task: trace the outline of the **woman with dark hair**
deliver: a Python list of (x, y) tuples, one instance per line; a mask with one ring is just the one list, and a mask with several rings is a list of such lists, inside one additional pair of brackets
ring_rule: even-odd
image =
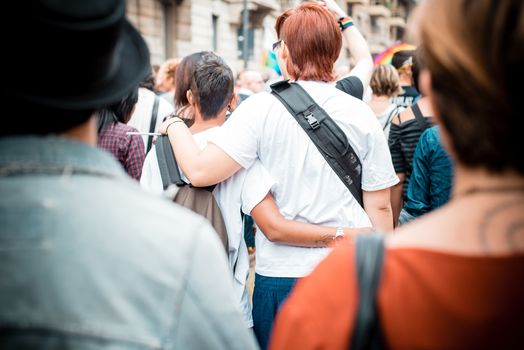
[[(524, 179), (524, 139), (521, 134), (521, 104), (524, 73), (524, 3), (520, 0), (426, 0), (421, 6), (418, 19), (421, 40), (424, 45), (423, 56), (427, 69), (420, 74), (421, 87), (433, 104), (443, 143), (455, 161), (452, 197), (448, 204), (401, 228), (386, 238), (382, 272), (375, 300), (377, 321), (384, 349), (524, 349), (524, 299)], [(272, 349), (347, 349), (356, 334), (370, 340), (364, 333), (355, 333), (359, 304), (363, 298), (358, 292), (355, 243), (345, 241), (307, 278), (300, 281), (281, 311), (275, 325), (272, 342)]]
[(120, 101), (98, 112), (98, 147), (111, 153), (122, 165), (127, 173), (134, 179), (139, 180), (141, 176), (145, 155), (144, 143), (140, 135), (130, 135), (129, 132), (137, 132), (137, 129), (127, 125), (135, 108), (138, 98), (138, 88), (134, 88), (129, 94)]

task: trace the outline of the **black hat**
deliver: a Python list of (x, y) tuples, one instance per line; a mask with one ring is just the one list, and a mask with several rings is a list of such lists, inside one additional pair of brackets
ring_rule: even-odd
[(2, 18), (2, 30), (7, 41), (8, 54), (3, 56), (8, 68), (4, 74), (3, 89), (18, 101), (23, 101), (60, 109), (73, 110), (88, 110), (106, 106), (119, 100), (127, 94), (147, 75), (150, 69), (149, 54), (145, 41), (138, 32), (125, 18), (125, 0), (17, 0), (9, 4), (9, 10), (4, 8)]

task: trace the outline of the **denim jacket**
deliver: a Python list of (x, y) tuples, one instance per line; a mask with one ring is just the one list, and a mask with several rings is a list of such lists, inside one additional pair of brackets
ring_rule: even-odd
[(115, 159), (92, 147), (63, 137), (0, 137), (0, 349), (255, 349), (256, 345), (250, 331), (244, 326), (240, 312), (236, 306), (226, 257), (217, 237), (205, 220), (187, 210), (143, 192), (135, 182), (128, 178)]

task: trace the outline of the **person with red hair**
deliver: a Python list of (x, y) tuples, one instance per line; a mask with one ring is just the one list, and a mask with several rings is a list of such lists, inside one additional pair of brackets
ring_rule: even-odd
[[(161, 125), (160, 131), (169, 135), (178, 162), (183, 172), (194, 186), (207, 186), (225, 180), (242, 168), (249, 168), (258, 159), (276, 182), (270, 192), (285, 219), (341, 228), (335, 237), (343, 236), (343, 228), (372, 227), (384, 231), (393, 230), (393, 221), (390, 203), (390, 187), (398, 182), (392, 163), (389, 149), (380, 125), (370, 108), (359, 99), (351, 96), (348, 92), (362, 91), (368, 82), (371, 71), (369, 51), (361, 35), (347, 17), (338, 21), (329, 8), (339, 16), (343, 13), (333, 0), (324, 4), (304, 3), (277, 18), (276, 29), (279, 39), (274, 46), (280, 67), (285, 77), (298, 83), (331, 117), (346, 135), (361, 163), (363, 207), (352, 195), (287, 109), (274, 95), (264, 92), (253, 95), (239, 106), (203, 150), (199, 149), (185, 125), (172, 119)], [(256, 213), (267, 209), (263, 201), (250, 212), (261, 231), (256, 236), (256, 272), (253, 305), (254, 330), (261, 348), (266, 348), (274, 318), (280, 305), (286, 298), (297, 279), (307, 276), (330, 252), (331, 248), (314, 243), (324, 241), (327, 235), (298, 231), (288, 237), (275, 237), (271, 233), (275, 225)], [(340, 53), (343, 36), (355, 39), (351, 44), (357, 47), (352, 52), (363, 56), (352, 76), (338, 84), (343, 90), (337, 88), (333, 67)]]

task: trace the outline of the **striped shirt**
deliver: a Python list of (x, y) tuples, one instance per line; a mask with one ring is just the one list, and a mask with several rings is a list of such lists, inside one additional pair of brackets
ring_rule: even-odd
[[(403, 187), (403, 196), (406, 200), (409, 185), (409, 181), (412, 170), (412, 159), (419, 139), (423, 131), (416, 119), (411, 119), (399, 124), (391, 123), (388, 141), (394, 167), (396, 173), (405, 173), (405, 181)], [(424, 117), (432, 126), (432, 117)]]

